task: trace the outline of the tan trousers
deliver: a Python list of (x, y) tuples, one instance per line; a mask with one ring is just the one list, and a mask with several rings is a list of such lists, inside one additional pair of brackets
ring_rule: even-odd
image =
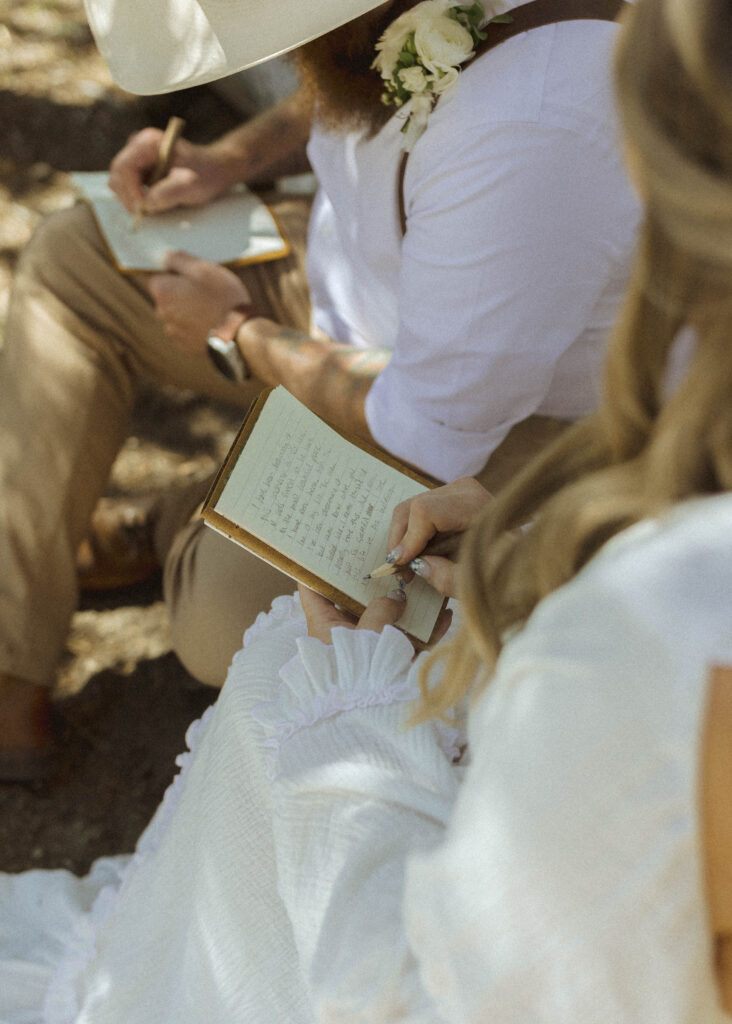
[[(51, 683), (77, 601), (75, 554), (126, 433), (137, 384), (142, 381), (171, 384), (246, 408), (259, 389), (255, 381), (237, 387), (219, 376), (205, 358), (182, 353), (165, 338), (146, 293), (134, 276), (121, 274), (113, 265), (86, 206), (80, 205), (49, 217), (36, 232), (20, 259), (11, 298), (4, 345), (0, 356), (0, 670), (38, 683)], [(208, 683), (220, 686), (245, 629), (275, 596), (293, 590), (293, 582), (190, 517), (204, 493), (184, 492), (164, 509), (157, 540), (165, 559), (164, 586), (175, 650), (192, 675)], [(309, 202), (300, 197), (280, 200), (273, 207), (294, 249), (288, 258), (241, 269), (255, 304), (281, 322), (300, 329), (309, 327), (309, 303), (303, 256)], [(494, 491), (561, 427), (553, 421), (533, 419), (515, 429), (481, 476)]]
[[(22, 255), (13, 284), (0, 369), (0, 670), (33, 682), (52, 683), (78, 596), (74, 557), (126, 433), (137, 385), (142, 381), (171, 384), (246, 408), (259, 389), (255, 381), (237, 387), (220, 376), (205, 358), (180, 352), (163, 334), (147, 294), (133, 275), (122, 275), (111, 262), (87, 206), (80, 205), (45, 219)], [(203, 680), (221, 685), (231, 655), (240, 645), (243, 630), (276, 594), (292, 591), (291, 581), (197, 522), (176, 540), (166, 564), (164, 586), (171, 613), (174, 642), (188, 668)], [(279, 199), (273, 208), (293, 246), (293, 254), (282, 260), (241, 268), (255, 304), (291, 326), (308, 329), (309, 301), (304, 268), (304, 243), (309, 205), (307, 199)], [(186, 522), (199, 496), (180, 509), (179, 522)], [(211, 575), (195, 594), (197, 579), (205, 577), (211, 553)], [(227, 590), (228, 575), (218, 573), (217, 561), (230, 571), (233, 589)]]

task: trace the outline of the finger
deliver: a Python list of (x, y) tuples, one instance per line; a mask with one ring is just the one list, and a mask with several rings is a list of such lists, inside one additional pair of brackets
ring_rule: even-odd
[(394, 588), (388, 595), (376, 598), (371, 601), (358, 621), (357, 628), (381, 632), (385, 626), (396, 623), (402, 615), (406, 606), (406, 594), (401, 590)]
[(173, 273), (185, 276), (193, 276), (209, 265), (207, 261), (202, 260), (184, 251), (176, 250), (166, 252), (163, 262), (165, 269)]
[(127, 143), (113, 159), (110, 165), (109, 186), (118, 196), (129, 212), (135, 212), (144, 198), (144, 179), (147, 173), (154, 165), (158, 154), (160, 139), (162, 134), (158, 129), (146, 128), (130, 137)]
[(429, 646), (431, 647), (437, 644), (446, 634), (452, 622), (453, 612), (451, 609), (445, 608), (439, 613), (436, 623), (429, 641)]
[(436, 590), (445, 596), (457, 597), (458, 571), (457, 564), (448, 559), (435, 556), (419, 556), (408, 563), (408, 567), (418, 576), (425, 580)]
[(151, 213), (160, 212), (171, 209), (177, 206), (186, 206), (197, 205), (192, 197), (192, 188), (195, 184), (197, 175), (190, 167), (173, 167), (160, 181), (150, 186), (145, 196), (145, 211)]
[(428, 506), (414, 498), (395, 507), (388, 539), (388, 550), (387, 561), (393, 564), (405, 564), (416, 555), (421, 552), (437, 531)]
[(163, 305), (170, 296), (177, 289), (178, 281), (175, 275), (168, 273), (156, 273), (150, 275), (147, 282), (147, 289), (159, 311), (161, 305)]
[(398, 504), (393, 510), (391, 522), (387, 539), (387, 550), (391, 551), (399, 544), (407, 530), (409, 518), (409, 512), (413, 499), (409, 499)]
[[(491, 498), (490, 494), (473, 478), (462, 478), (452, 483), (420, 494), (395, 509), (389, 539), (391, 547), (389, 560), (403, 565), (421, 552), (429, 541), (439, 532), (465, 531)], [(396, 535), (403, 526), (402, 536)]]
[(327, 599), (306, 587), (302, 584), (298, 584), (301, 603), (307, 622), (309, 635), (318, 639), (327, 644), (331, 644), (331, 630), (336, 626), (345, 626), (353, 629), (353, 623)]

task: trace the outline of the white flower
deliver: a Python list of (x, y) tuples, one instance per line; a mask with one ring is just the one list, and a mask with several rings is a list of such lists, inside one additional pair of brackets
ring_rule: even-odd
[(427, 89), (429, 82), (428, 76), (423, 68), (416, 66), (400, 69), (397, 73), (400, 80), (405, 90), (413, 95), (417, 95), (422, 93)]
[(460, 65), (474, 56), (476, 43), (485, 37), (479, 26), (484, 20), (484, 11), (480, 0), (473, 0), (470, 4), (456, 5), (449, 0), (423, 0), (395, 20), (385, 31), (376, 46), (376, 56), (372, 65), (380, 74), (385, 83), (384, 102), (400, 107), (411, 100), (411, 105), (402, 130), (405, 136), (405, 148), (409, 150), (426, 126), (428, 116), (437, 97), (453, 87), (457, 81)]
[(422, 18), (429, 18), (438, 16), (448, 9), (450, 0), (424, 0), (419, 4), (402, 14), (389, 25), (376, 45), (377, 55), (373, 65), (381, 74), (384, 79), (390, 78), (410, 35), (416, 32)]
[(435, 73), (456, 69), (458, 65), (473, 56), (474, 44), (470, 32), (456, 20), (441, 12), (440, 14), (423, 20), (416, 28), (414, 40), (420, 62), (429, 70)]

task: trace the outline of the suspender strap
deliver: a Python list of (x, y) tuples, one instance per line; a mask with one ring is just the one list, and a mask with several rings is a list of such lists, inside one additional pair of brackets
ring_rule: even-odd
[[(508, 12), (512, 22), (490, 24), (486, 26), (487, 37), (476, 46), (474, 60), (514, 36), (538, 27), (558, 22), (574, 20), (597, 20), (614, 21), (629, 4), (626, 0), (532, 0)], [(406, 233), (406, 215), (403, 185), (409, 152), (402, 153), (398, 171), (397, 193), (400, 223), (402, 235)]]

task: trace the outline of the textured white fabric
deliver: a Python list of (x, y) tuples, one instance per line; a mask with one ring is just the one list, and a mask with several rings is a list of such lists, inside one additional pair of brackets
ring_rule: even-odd
[(282, 598), (250, 629), (215, 708), (195, 727), (182, 770), (132, 857), (100, 862), (85, 881), (59, 871), (0, 877), (0, 1021), (4, 1024), (356, 1024), (721, 1024), (729, 1020), (717, 1007), (704, 900), (697, 799), (699, 750), (709, 666), (732, 655), (732, 495), (693, 502), (663, 520), (641, 524), (610, 543), (577, 579), (544, 602), (503, 653), (495, 680), (478, 701), (470, 720), (471, 759), (467, 769), (456, 763), (463, 735), (433, 723), (404, 731), (420, 663), (400, 632), (388, 626), (382, 634), (335, 629), (332, 647), (306, 637), (297, 599)]
[[(250, 732), (249, 704), (267, 698), (278, 665), (292, 656), (295, 637), (303, 632), (304, 622), (295, 598), (280, 598), (267, 619), (266, 636), (259, 622), (250, 630), (251, 644), (236, 656), (236, 671), (246, 687), (226, 686), (214, 708), (190, 731), (195, 753), (179, 759), (183, 769), (141, 839), (134, 857), (116, 878), (97, 870), (89, 881), (80, 882), (65, 872), (37, 872), (17, 878), (0, 874), (0, 1021), (4, 1024), (297, 1024), (311, 1022), (286, 915), (276, 892), (268, 797), (260, 737)], [(29, 921), (23, 917), (35, 900), (39, 909)]]
[[(728, 1020), (717, 1005), (704, 901), (697, 801), (699, 746), (709, 667), (732, 650), (732, 495), (691, 504), (666, 521), (642, 524), (611, 544), (578, 579), (543, 603), (520, 636), (507, 646), (495, 681), (481, 698), (470, 721), (471, 763), (454, 809), (455, 778), (437, 735), (425, 727), (403, 734), (400, 705), (349, 710), (285, 735), (280, 722), (273, 800), (280, 893), (287, 904), (318, 1022), (446, 1021), (467, 1024), (712, 1024)], [(301, 641), (300, 660), (288, 666), (266, 730), (274, 734), (279, 710), (287, 720), (318, 704), (322, 681), (340, 677), (343, 704), (350, 707), (352, 678), (345, 668), (346, 636), (332, 649), (312, 650), (313, 641)], [(387, 680), (370, 672), (357, 682), (357, 693), (384, 693)], [(374, 646), (374, 664), (391, 638), (385, 634)], [(336, 667), (323, 668), (325, 651)]]
[(402, 243), (397, 210), (397, 170), (402, 139), (398, 114), (373, 140), (315, 130), (308, 151), (321, 186), (312, 215), (308, 245), (308, 272), (316, 325), (331, 337), (360, 346), (393, 348), (391, 363), (371, 387), (365, 410), (372, 435), (386, 448), (444, 480), (477, 472), (515, 423), (534, 413), (573, 419), (594, 409), (607, 332), (614, 321), (627, 277), (639, 208), (624, 171), (612, 99), (611, 52), (618, 28), (610, 23), (582, 21), (543, 27), (514, 38), (465, 67), (453, 92), (441, 98), (408, 161), (404, 190), (409, 224)]

